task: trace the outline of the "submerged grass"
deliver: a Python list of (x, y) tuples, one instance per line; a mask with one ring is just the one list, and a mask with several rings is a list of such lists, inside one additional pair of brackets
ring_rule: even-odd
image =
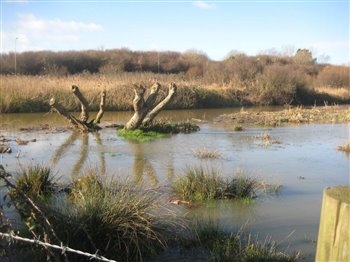
[(206, 148), (201, 148), (196, 150), (192, 153), (197, 157), (203, 159), (217, 159), (222, 158), (221, 154), (217, 151), (219, 150), (210, 150)]
[(299, 261), (299, 253), (295, 253), (291, 255), (278, 251), (278, 244), (269, 237), (265, 238), (265, 241), (260, 241), (255, 237), (250, 234), (244, 234), (242, 231), (235, 234), (227, 234), (225, 232), (212, 222), (208, 222), (210, 223), (200, 224), (196, 230), (200, 243), (210, 252), (208, 261), (226, 261), (249, 262), (263, 261), (288, 262)]
[(237, 175), (230, 179), (224, 179), (222, 175), (218, 170), (212, 169), (206, 169), (202, 167), (190, 167), (185, 170), (185, 175), (177, 177), (172, 186), (175, 194), (182, 199), (188, 201), (210, 200), (215, 199), (252, 199), (256, 197), (256, 192), (258, 188), (258, 183), (256, 179), (241, 175)]

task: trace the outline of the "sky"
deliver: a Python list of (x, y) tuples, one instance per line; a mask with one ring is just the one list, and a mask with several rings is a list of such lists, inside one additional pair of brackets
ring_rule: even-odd
[(163, 1), (145, 1), (140, 0), (126, 1), (111, 0), (93, 1), (73, 0), (69, 1), (29, 0), (22, 1), (10, 0), (1, 0), (1, 53), (45, 50), (61, 51), (66, 50), (74, 50), (127, 48), (132, 50), (177, 51), (198, 50), (208, 55), (212, 60), (222, 60), (231, 52), (240, 52), (250, 55), (269, 53), (293, 54), (298, 48), (309, 48), (318, 61), (336, 64), (350, 64), (349, 23), (349, 0), (266, 0), (178, 1), (173, 0)]

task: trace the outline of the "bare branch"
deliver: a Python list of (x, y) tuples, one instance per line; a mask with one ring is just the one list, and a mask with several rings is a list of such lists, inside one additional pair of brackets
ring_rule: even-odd
[(88, 103), (84, 96), (83, 95), (80, 91), (78, 87), (79, 86), (73, 85), (72, 87), (72, 91), (75, 96), (77, 97), (80, 102), (81, 106), (81, 114), (80, 118), (83, 123), (86, 123), (89, 117), (89, 108)]
[(169, 89), (167, 97), (166, 97), (150, 112), (147, 115), (143, 120), (142, 123), (143, 125), (147, 125), (151, 123), (153, 120), (165, 106), (169, 103), (176, 93), (177, 87), (174, 82), (169, 85)]
[(49, 103), (52, 108), (56, 110), (59, 114), (63, 116), (76, 128), (84, 132), (90, 131), (89, 130), (89, 128), (76, 118), (72, 115), (59, 103), (54, 99), (56, 98), (51, 98), (50, 102)]
[(95, 125), (100, 123), (101, 118), (103, 117), (105, 104), (106, 100), (106, 90), (103, 90), (101, 93), (100, 108), (98, 113), (94, 121), (93, 122)]

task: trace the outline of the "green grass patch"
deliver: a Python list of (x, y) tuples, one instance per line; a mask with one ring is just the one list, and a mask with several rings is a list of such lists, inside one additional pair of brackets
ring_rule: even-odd
[(127, 140), (140, 142), (143, 143), (152, 141), (158, 138), (162, 138), (166, 137), (166, 135), (152, 131), (145, 131), (140, 129), (132, 130), (131, 130), (122, 129), (117, 131), (117, 134)]
[(256, 179), (240, 175), (236, 175), (230, 179), (225, 179), (218, 170), (199, 167), (190, 167), (185, 170), (184, 175), (177, 177), (172, 186), (175, 194), (180, 198), (187, 201), (195, 201), (219, 199), (252, 199), (256, 197), (256, 193), (258, 189), (258, 183)]

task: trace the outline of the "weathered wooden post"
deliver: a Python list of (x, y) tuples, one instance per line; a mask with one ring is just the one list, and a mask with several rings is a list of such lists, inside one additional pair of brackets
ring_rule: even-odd
[(350, 261), (350, 186), (339, 186), (331, 188), (326, 188), (323, 193), (323, 197), (320, 222), (317, 245), (316, 262), (334, 261), (341, 262)]

